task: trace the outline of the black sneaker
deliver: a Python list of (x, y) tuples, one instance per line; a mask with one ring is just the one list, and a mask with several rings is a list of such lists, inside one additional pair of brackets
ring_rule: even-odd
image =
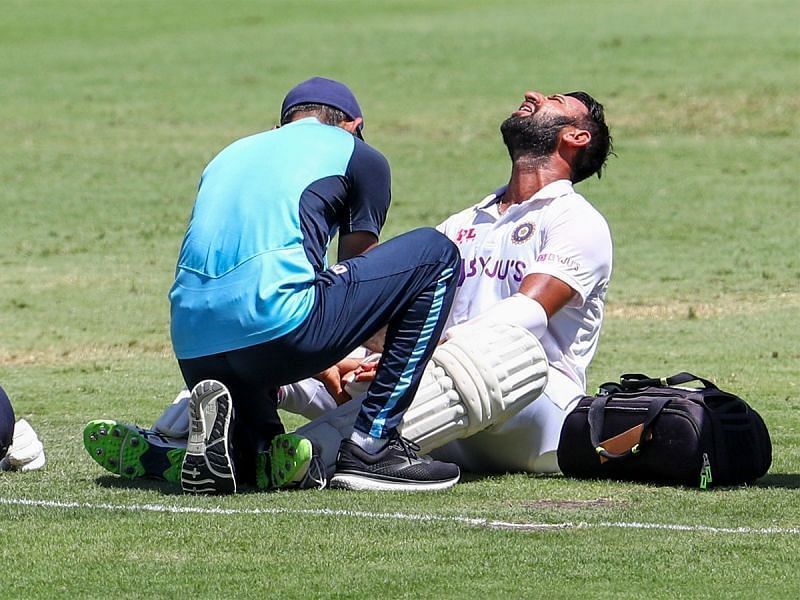
[(377, 454), (369, 454), (356, 444), (348, 439), (342, 440), (336, 462), (336, 470), (330, 481), (330, 487), (353, 490), (420, 491), (431, 491), (448, 489), (456, 484), (460, 477), (459, 467), (455, 464), (437, 461), (425, 456), (417, 456), (419, 446), (397, 435)]
[(221, 382), (213, 380), (200, 381), (193, 389), (189, 405), (190, 432), (181, 471), (181, 483), (183, 491), (189, 493), (225, 494), (235, 493), (237, 489), (232, 454), (230, 431), (233, 418), (233, 409), (230, 393)]

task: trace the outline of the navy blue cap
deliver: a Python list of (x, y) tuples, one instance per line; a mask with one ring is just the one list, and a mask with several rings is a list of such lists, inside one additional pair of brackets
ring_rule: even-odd
[[(313, 77), (298, 84), (288, 92), (283, 102), (281, 110), (281, 117), (292, 107), (302, 104), (322, 104), (340, 110), (352, 120), (363, 117), (361, 109), (353, 93), (345, 84), (331, 79), (320, 77)], [(363, 139), (361, 132), (363, 122), (357, 130), (357, 136)]]
[(9, 399), (4, 390), (0, 386), (0, 458), (4, 457), (13, 440), (13, 435), (15, 423), (15, 415)]

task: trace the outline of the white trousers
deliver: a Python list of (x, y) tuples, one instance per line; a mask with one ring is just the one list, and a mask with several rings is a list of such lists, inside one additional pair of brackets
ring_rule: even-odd
[(509, 420), (496, 427), (491, 427), (468, 438), (452, 442), (430, 453), (436, 459), (456, 463), (465, 471), (485, 473), (524, 472), (533, 473), (556, 473), (560, 471), (556, 456), (562, 426), (567, 416), (576, 406), (583, 392), (579, 385), (558, 371), (551, 368), (548, 374), (548, 383), (542, 395)]

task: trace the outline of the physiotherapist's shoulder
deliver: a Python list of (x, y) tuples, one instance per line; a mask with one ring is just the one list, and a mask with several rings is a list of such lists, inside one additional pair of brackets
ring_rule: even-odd
[(208, 170), (221, 163), (225, 163), (229, 161), (236, 162), (243, 155), (250, 152), (266, 143), (269, 143), (270, 136), (277, 130), (265, 131), (252, 134), (237, 139), (229, 143), (218, 151), (208, 163), (205, 170)]
[(384, 155), (377, 149), (365, 142), (349, 134), (343, 130), (339, 130), (352, 138), (353, 147), (351, 161), (351, 165), (358, 168), (363, 171), (363, 167), (370, 169), (375, 169), (388, 175), (390, 172), (390, 166), (388, 161)]

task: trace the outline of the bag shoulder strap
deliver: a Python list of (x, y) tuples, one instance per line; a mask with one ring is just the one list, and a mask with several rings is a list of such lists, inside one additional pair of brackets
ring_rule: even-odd
[[(687, 372), (680, 372), (670, 377), (662, 378), (652, 378), (642, 374), (623, 374), (620, 378), (619, 388), (623, 391), (629, 391), (641, 389), (647, 387), (672, 387), (695, 381), (701, 383), (704, 389), (716, 390), (720, 389), (715, 384), (708, 380)], [(603, 387), (609, 384), (603, 384)]]

